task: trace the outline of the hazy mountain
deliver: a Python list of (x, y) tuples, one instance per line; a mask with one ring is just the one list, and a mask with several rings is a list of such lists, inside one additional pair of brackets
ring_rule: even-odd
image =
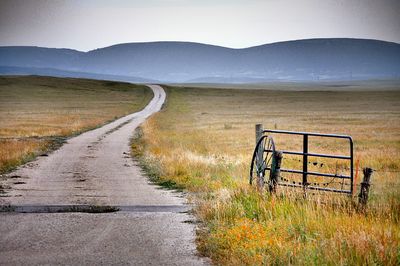
[(137, 77), (129, 76), (112, 75), (104, 74), (93, 73), (72, 71), (64, 70), (49, 68), (23, 67), (4, 66), (0, 66), (0, 75), (34, 75), (43, 76), (64, 77), (85, 78), (92, 79), (107, 80), (124, 81), (136, 83), (157, 83), (157, 80), (146, 79)]
[(28, 68), (33, 68), (37, 71), (41, 68), (63, 71), (72, 75), (77, 72), (81, 73), (108, 76), (115, 76), (147, 80), (158, 80), (164, 82), (260, 82), (281, 80), (288, 81), (387, 79), (400, 79), (400, 44), (374, 40), (352, 39), (309, 39), (276, 43), (241, 49), (234, 49), (196, 43), (180, 42), (161, 42), (120, 44), (87, 52), (83, 52), (67, 49), (57, 49), (34, 47), (0, 47), (0, 74), (5, 67), (19, 67), (29, 72)]

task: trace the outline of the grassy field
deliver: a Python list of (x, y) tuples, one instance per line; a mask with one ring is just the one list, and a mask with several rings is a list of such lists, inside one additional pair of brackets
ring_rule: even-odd
[[(221, 89), (169, 87), (166, 107), (144, 124), (138, 138), (132, 143), (133, 153), (141, 156), (141, 162), (152, 177), (163, 185), (187, 189), (197, 206), (196, 213), (203, 225), (198, 232), (198, 246), (201, 253), (212, 258), (216, 264), (235, 265), (283, 264), (346, 265), (374, 264), (395, 265), (400, 263), (400, 96), (400, 90), (370, 90), (343, 88), (337, 93), (334, 88), (303, 88), (299, 85), (295, 91)], [(334, 195), (309, 194), (307, 199), (292, 190), (278, 190), (277, 196), (259, 195), (256, 190), (248, 185), (249, 164), (254, 147), (254, 127), (255, 123), (263, 123), (265, 128), (345, 134), (352, 135), (355, 141), (355, 157), (359, 168), (367, 166), (374, 168), (369, 205), (366, 211), (360, 211), (357, 206), (357, 200)], [(310, 152), (346, 154), (345, 143), (315, 139), (310, 146)], [(312, 163), (311, 167), (323, 172), (348, 173), (347, 166), (342, 162), (317, 159), (316, 166)], [(300, 150), (301, 139), (290, 137), (276, 137), (277, 149), (289, 149)], [(294, 157), (284, 156), (283, 167), (298, 167), (300, 162)], [(363, 175), (358, 173), (358, 184)], [(284, 175), (289, 179), (295, 176)]]
[(124, 83), (105, 81), (98, 81), (82, 79), (75, 79), (26, 76), (28, 77), (0, 77), (0, 174), (12, 169), (16, 166), (33, 158), (38, 155), (58, 146), (65, 138), (96, 127), (114, 119), (141, 109), (149, 102), (152, 96), (151, 90), (146, 87)]

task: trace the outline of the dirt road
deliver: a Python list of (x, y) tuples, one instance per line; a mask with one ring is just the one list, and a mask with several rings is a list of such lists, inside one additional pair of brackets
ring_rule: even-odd
[[(195, 253), (193, 217), (185, 212), (188, 208), (186, 201), (182, 194), (161, 189), (151, 184), (130, 156), (129, 141), (136, 127), (152, 114), (160, 110), (166, 96), (164, 91), (160, 86), (150, 84), (155, 96), (143, 111), (126, 116), (104, 126), (72, 138), (62, 147), (48, 156), (42, 157), (14, 171), (2, 185), (8, 187), (6, 197), (0, 197), (0, 203), (4, 206), (10, 204), (17, 211), (25, 211), (29, 213), (7, 212), (0, 213), (0, 264), (78, 264), (189, 265), (204, 264), (205, 260), (198, 258)], [(81, 210), (90, 206), (117, 206), (121, 211), (110, 213), (90, 213), (66, 212), (74, 208)], [(45, 213), (50, 211), (62, 213)]]

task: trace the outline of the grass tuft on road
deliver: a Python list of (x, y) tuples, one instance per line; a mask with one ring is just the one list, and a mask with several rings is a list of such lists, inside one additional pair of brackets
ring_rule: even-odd
[[(140, 156), (141, 162), (159, 183), (168, 182), (188, 190), (196, 205), (196, 215), (203, 225), (198, 232), (198, 248), (202, 254), (211, 257), (214, 263), (226, 265), (296, 264), (331, 265), (377, 264), (396, 265), (400, 264), (400, 133), (400, 90), (387, 91), (382, 88), (365, 91), (359, 88), (355, 91), (347, 90), (338, 92), (321, 88), (299, 88), (295, 91), (220, 89), (167, 87), (168, 101), (163, 111), (153, 116), (144, 123), (139, 139), (134, 140), (132, 145), (133, 153)], [(352, 135), (355, 140), (355, 152), (360, 168), (366, 166), (376, 169), (372, 179), (371, 196), (368, 208), (364, 213), (359, 211), (355, 200), (333, 195), (315, 194), (304, 200), (301, 193), (280, 190), (277, 196), (259, 195), (256, 190), (248, 185), (248, 174), (250, 161), (254, 146), (254, 127), (255, 123), (263, 123), (265, 127), (289, 130), (311, 131)], [(309, 151), (341, 154), (346, 152), (343, 143), (316, 140)], [(336, 161), (322, 160), (311, 166), (327, 172), (346, 173), (346, 166)], [(291, 137), (276, 138), (277, 149), (300, 149), (301, 140)], [(283, 167), (297, 167), (300, 162), (292, 157), (284, 157)], [(359, 172), (357, 184), (362, 179)]]

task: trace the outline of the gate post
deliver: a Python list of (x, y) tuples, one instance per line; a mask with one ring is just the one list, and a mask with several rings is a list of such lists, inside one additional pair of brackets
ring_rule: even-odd
[(305, 134), (303, 136), (303, 169), (302, 184), (304, 192), (304, 196), (306, 199), (307, 195), (307, 190), (308, 182), (307, 178), (308, 166), (308, 136), (309, 135)]
[[(264, 152), (263, 147), (258, 147), (257, 156), (256, 160), (257, 164), (256, 165), (257, 169), (259, 169), (262, 167), (263, 159), (263, 154)], [(263, 125), (261, 124), (256, 124), (255, 126), (255, 130), (256, 144), (256, 146), (258, 142), (261, 138), (263, 134)], [(260, 175), (262, 176), (257, 176), (257, 187), (259, 191), (263, 191), (264, 185), (264, 176)]]
[(275, 194), (279, 176), (280, 176), (281, 160), (282, 162), (283, 153), (280, 151), (275, 151), (273, 154), (271, 168), (270, 177), (269, 188), (269, 192)]
[(364, 168), (363, 171), (364, 176), (363, 177), (363, 181), (361, 184), (360, 192), (359, 197), (359, 204), (361, 204), (363, 208), (364, 207), (366, 206), (368, 200), (370, 184), (371, 174), (372, 176), (373, 169), (369, 168)]

